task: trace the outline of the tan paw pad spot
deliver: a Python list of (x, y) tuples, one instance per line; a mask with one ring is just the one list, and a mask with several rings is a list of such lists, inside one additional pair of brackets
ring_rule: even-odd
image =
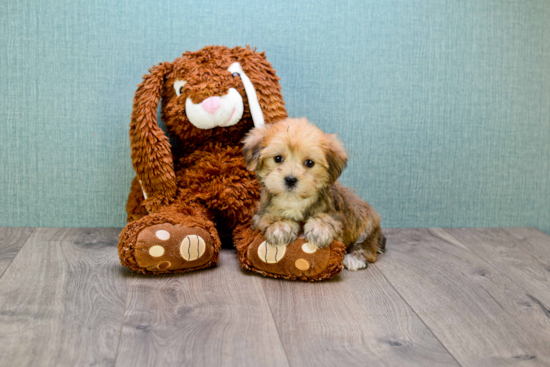
[(275, 246), (268, 243), (265, 240), (258, 248), (258, 255), (260, 259), (266, 263), (270, 263), (270, 264), (279, 262), (284, 256), (286, 251), (286, 246)]
[(149, 250), (149, 254), (153, 257), (158, 257), (162, 256), (165, 252), (165, 250), (162, 246), (158, 245), (153, 245)]
[(171, 263), (167, 261), (162, 261), (164, 262), (159, 263), (157, 266), (158, 269), (162, 270), (166, 269), (170, 267)]
[(297, 269), (304, 271), (309, 269), (310, 268), (310, 264), (309, 263), (306, 259), (300, 258), (296, 260), (295, 265)]
[(157, 232), (156, 230), (155, 236), (159, 239), (163, 241), (165, 241), (169, 239), (170, 238), (170, 234), (168, 231), (164, 230), (158, 230)]
[(317, 251), (317, 247), (313, 245), (308, 242), (307, 242), (302, 245), (302, 251), (309, 254), (315, 253)]
[(189, 261), (193, 261), (199, 258), (204, 254), (206, 247), (205, 242), (201, 236), (195, 235), (189, 235), (184, 238), (181, 243), (180, 248), (180, 253), (183, 259)]

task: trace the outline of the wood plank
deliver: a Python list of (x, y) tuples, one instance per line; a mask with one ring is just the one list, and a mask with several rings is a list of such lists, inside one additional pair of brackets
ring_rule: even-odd
[(258, 277), (252, 276), (240, 270), (234, 250), (222, 250), (220, 264), (217, 268), (171, 276), (152, 276), (136, 275), (130, 280), (128, 302), (116, 366), (164, 366), (173, 365), (224, 366), (289, 366)]
[[(546, 257), (535, 256), (531, 253), (541, 253), (545, 251), (550, 251), (550, 236), (546, 236), (546, 242), (534, 245), (527, 241), (523, 241), (514, 236), (507, 230), (496, 228), (481, 228), (479, 229), (446, 229), (444, 230), (465, 245), (474, 253), (501, 271), (502, 274), (526, 291), (528, 296), (543, 307), (550, 309), (550, 254)], [(530, 229), (527, 234), (535, 230)], [(545, 247), (539, 250), (540, 246)]]
[(0, 366), (70, 366), (113, 365), (124, 311), (126, 295), (126, 279), (117, 255), (118, 229), (71, 229), (37, 228), (0, 280)]
[(460, 364), (464, 366), (541, 365), (550, 365), (550, 320), (547, 314), (518, 286), (456, 239), (441, 229), (395, 229), (385, 231), (388, 242), (388, 251), (383, 261), (376, 264), (378, 268)]
[[(269, 279), (261, 279), (290, 364), (297, 366), (317, 366), (322, 365), (345, 366), (417, 366), (458, 365), (452, 357), (382, 275), (375, 266), (371, 265), (366, 270), (355, 272), (344, 271), (332, 281), (317, 283), (292, 282)], [(382, 255), (380, 262), (386, 262)]]
[(19, 228), (13, 227), (0, 228), (0, 277), (1, 277), (10, 264), (33, 231), (33, 228), (23, 227)]
[(547, 271), (550, 271), (550, 265), (548, 262), (550, 258), (550, 235), (547, 234), (535, 228), (504, 228), (503, 230), (519, 240), (518, 245), (524, 250), (532, 255), (545, 261), (549, 266)]

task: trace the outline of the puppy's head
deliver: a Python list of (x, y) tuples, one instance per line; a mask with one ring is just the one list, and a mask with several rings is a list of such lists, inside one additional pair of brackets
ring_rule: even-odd
[(326, 134), (314, 125), (303, 119), (287, 119), (272, 125), (267, 125), (252, 130), (244, 140), (244, 152), (246, 164), (248, 169), (255, 172), (262, 185), (273, 195), (286, 194), (294, 195), (304, 198), (314, 195), (320, 190), (333, 184), (346, 166), (347, 160), (347, 155), (342, 143), (335, 134)]

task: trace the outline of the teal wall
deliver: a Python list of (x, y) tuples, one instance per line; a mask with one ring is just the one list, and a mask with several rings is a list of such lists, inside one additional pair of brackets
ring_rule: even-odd
[(125, 201), (133, 173), (130, 161), (128, 129), (133, 94), (143, 75), (152, 64), (178, 57), (184, 50), (196, 50), (208, 44), (240, 45), (251, 44), (264, 51), (279, 73), (290, 116), (307, 116), (327, 131), (340, 133), (352, 156), (342, 181), (353, 187), (383, 215), (385, 227), (535, 226), (550, 234), (550, 2), (546, 0), (443, 0), (265, 1), (241, 0), (164, 1), (48, 0), (39, 1), (3, 0), (0, 9), (0, 226), (123, 226)]

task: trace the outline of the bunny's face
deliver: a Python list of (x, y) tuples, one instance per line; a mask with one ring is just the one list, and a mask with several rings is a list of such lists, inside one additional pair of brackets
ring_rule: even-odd
[(162, 110), (163, 118), (169, 130), (187, 142), (191, 140), (195, 143), (211, 140), (224, 141), (224, 137), (240, 140), (254, 125), (259, 126), (264, 125), (264, 113), (267, 121), (272, 123), (274, 107), (284, 108), (277, 76), (263, 55), (246, 48), (229, 48), (211, 46), (196, 52), (188, 52), (172, 63), (171, 71), (166, 77), (163, 92), (163, 105)]

